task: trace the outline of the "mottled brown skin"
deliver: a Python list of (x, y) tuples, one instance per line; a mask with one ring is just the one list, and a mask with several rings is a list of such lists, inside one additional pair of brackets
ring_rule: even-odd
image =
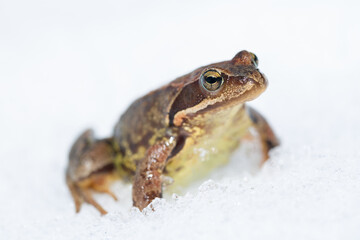
[(167, 176), (184, 185), (226, 162), (230, 155), (249, 134), (249, 129), (254, 128), (258, 134), (263, 153), (263, 160), (268, 159), (268, 151), (279, 144), (278, 140), (266, 120), (255, 110), (246, 106), (245, 103), (257, 97), (266, 89), (267, 80), (257, 67), (258, 61), (255, 55), (246, 51), (241, 51), (231, 60), (213, 64), (199, 68), (194, 71), (175, 80), (135, 101), (121, 117), (115, 128), (113, 137), (102, 140), (96, 140), (90, 130), (84, 132), (74, 144), (70, 152), (66, 177), (68, 186), (74, 199), (77, 213), (84, 201), (97, 208), (103, 215), (107, 212), (91, 197), (91, 190), (107, 193), (116, 199), (115, 195), (109, 190), (110, 183), (117, 178), (133, 180), (133, 204), (141, 210), (150, 204), (153, 199), (162, 196), (163, 177)]

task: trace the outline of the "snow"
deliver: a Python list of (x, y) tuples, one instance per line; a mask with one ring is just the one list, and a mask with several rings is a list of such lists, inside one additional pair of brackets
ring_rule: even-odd
[[(251, 3), (228, 1), (221, 4), (210, 1), (124, 2), (107, 0), (99, 2), (87, 1), (6, 1), (0, 2), (0, 223), (0, 239), (257, 239), (360, 239), (360, 119), (359, 70), (360, 56), (359, 3), (327, 1), (290, 3), (285, 1), (255, 1)], [(79, 214), (74, 214), (74, 205), (65, 184), (64, 171), (67, 164), (67, 154), (75, 137), (88, 127), (93, 127), (99, 137), (109, 136), (119, 116), (134, 99), (163, 84), (202, 65), (231, 58), (243, 48), (256, 53), (260, 60), (260, 68), (268, 77), (270, 84), (266, 92), (250, 104), (266, 116), (281, 139), (282, 145), (271, 153), (271, 159), (259, 170), (248, 164), (257, 158), (252, 147), (239, 149), (228, 164), (205, 179), (181, 192), (153, 202), (154, 211), (147, 209), (142, 213), (131, 207), (131, 185), (119, 181), (111, 187), (119, 198), (117, 203), (110, 196), (96, 195), (96, 199), (110, 212), (102, 218), (92, 206), (84, 205)]]

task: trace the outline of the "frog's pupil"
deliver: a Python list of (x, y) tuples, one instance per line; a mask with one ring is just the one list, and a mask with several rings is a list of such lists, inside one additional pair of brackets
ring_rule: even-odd
[(221, 78), (219, 77), (215, 78), (217, 77), (207, 77), (206, 80), (209, 84), (213, 84), (219, 81), (221, 81)]

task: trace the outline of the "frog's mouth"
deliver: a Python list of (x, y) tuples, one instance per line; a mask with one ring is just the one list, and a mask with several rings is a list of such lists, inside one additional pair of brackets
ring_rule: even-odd
[(265, 89), (259, 83), (254, 80), (250, 78), (246, 80), (246, 83), (242, 89), (236, 94), (226, 97), (224, 97), (224, 99), (217, 101), (211, 104), (207, 104), (204, 108), (198, 109), (192, 112), (189, 111), (189, 114), (202, 114), (206, 112), (215, 111), (220, 111), (220, 110), (225, 108), (229, 108), (243, 104), (246, 102), (253, 100), (259, 96)]

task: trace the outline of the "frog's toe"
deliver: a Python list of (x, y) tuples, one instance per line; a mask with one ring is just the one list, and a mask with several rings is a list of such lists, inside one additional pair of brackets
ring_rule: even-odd
[(116, 202), (118, 199), (114, 193), (108, 189), (103, 191), (98, 191), (101, 192), (105, 193), (112, 197)]
[(92, 196), (91, 190), (92, 189), (87, 186), (81, 186), (67, 177), (67, 183), (75, 204), (75, 207), (77, 214), (80, 210), (81, 206), (83, 202), (85, 202), (92, 205), (93, 206), (103, 215), (107, 214), (107, 211), (99, 204), (94, 200)]
[(84, 202), (85, 200), (87, 203), (92, 205), (93, 206), (103, 215), (107, 214), (107, 211), (102, 208), (101, 205), (100, 205), (94, 200), (90, 191), (88, 190), (90, 189), (83, 189), (82, 194), (84, 198)]
[(75, 204), (75, 207), (77, 214), (80, 210), (80, 208), (83, 202), (83, 198), (82, 198), (78, 188), (75, 183), (71, 181), (67, 178), (67, 184), (73, 199)]

